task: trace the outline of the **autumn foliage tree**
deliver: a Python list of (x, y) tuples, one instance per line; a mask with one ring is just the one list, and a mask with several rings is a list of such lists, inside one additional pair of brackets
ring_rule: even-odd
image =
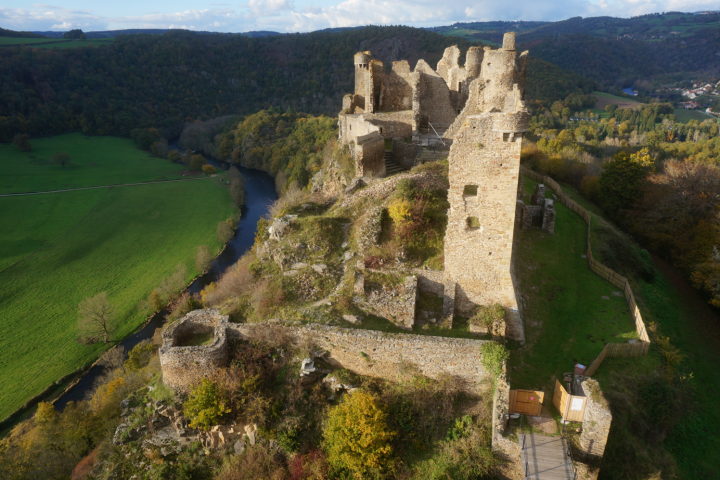
[(370, 478), (377, 473), (387, 473), (393, 469), (393, 451), (390, 441), (396, 435), (388, 427), (387, 414), (376, 397), (369, 393), (361, 391), (356, 391), (346, 396), (343, 401), (329, 412), (326, 429), (323, 434), (325, 447), (330, 465), (341, 471), (349, 471), (355, 479)]
[(89, 297), (80, 302), (78, 306), (79, 319), (78, 322), (78, 329), (82, 338), (89, 343), (96, 343), (101, 337), (106, 344), (110, 341), (110, 336), (114, 328), (115, 307), (108, 301), (107, 292), (102, 292), (92, 297)]
[(605, 165), (605, 169), (600, 178), (600, 189), (603, 205), (611, 214), (616, 215), (622, 209), (630, 208), (642, 195), (641, 188), (646, 177), (652, 170), (654, 164), (647, 147), (635, 153), (629, 155), (624, 151), (619, 152), (612, 161)]

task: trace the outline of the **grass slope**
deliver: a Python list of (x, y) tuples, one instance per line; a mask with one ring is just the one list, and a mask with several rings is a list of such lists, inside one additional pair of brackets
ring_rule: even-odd
[[(681, 479), (716, 478), (720, 461), (720, 437), (716, 434), (720, 429), (720, 412), (717, 407), (720, 381), (720, 318), (690, 286), (680, 273), (656, 260), (658, 275), (653, 284), (631, 280), (631, 285), (646, 324), (657, 323), (660, 334), (668, 336), (686, 357), (680, 367), (681, 371), (693, 377), (696, 403), (664, 442), (665, 448), (671, 452), (678, 466)], [(631, 371), (637, 374), (647, 373), (657, 369), (661, 362), (656, 343), (651, 345), (649, 356), (641, 359), (605, 359), (596, 375), (604, 389), (613, 384), (618, 375)], [(618, 442), (618, 437), (627, 433), (616, 429), (611, 433), (605, 463), (627, 464), (626, 452), (621, 449), (613, 454), (612, 442)], [(582, 206), (609, 223), (596, 205), (581, 196), (570, 187), (563, 185), (563, 191)]]
[[(83, 298), (105, 291), (117, 307), (119, 324), (115, 337), (120, 338), (132, 332), (147, 319), (148, 312), (139, 305), (162, 279), (172, 273), (176, 265), (182, 263), (188, 267), (188, 281), (194, 273), (194, 255), (198, 245), (208, 245), (216, 251), (220, 248), (215, 233), (217, 223), (231, 216), (233, 210), (224, 177), (183, 182), (87, 190), (61, 193), (0, 198), (0, 223), (8, 228), (0, 229), (0, 324), (4, 332), (0, 339), (0, 419), (5, 417), (58, 378), (87, 363), (97, 356), (104, 345), (84, 346), (76, 342), (77, 305)], [(177, 167), (164, 160), (147, 158), (138, 163), (136, 150), (134, 157), (114, 158), (129, 170), (156, 161), (158, 166), (133, 174), (116, 165), (119, 176), (124, 179), (152, 178), (157, 175), (173, 175)], [(109, 140), (125, 142), (117, 139), (96, 138), (89, 140), (78, 138), (86, 148), (100, 152)], [(52, 177), (38, 165), (35, 177), (47, 188), (52, 188)], [(114, 179), (100, 168), (97, 183)], [(57, 182), (70, 182), (69, 178), (61, 171)], [(84, 184), (93, 183), (91, 176), (80, 176)], [(68, 145), (68, 139), (63, 136), (56, 139), (59, 144)], [(97, 157), (98, 165), (105, 165), (106, 161)], [(49, 148), (54, 139), (46, 139)]]
[(674, 109), (673, 114), (675, 115), (677, 122), (683, 123), (687, 123), (691, 120), (696, 120), (700, 122), (710, 119), (716, 119), (713, 116), (697, 110), (678, 109)]
[[(613, 295), (618, 289), (589, 270), (584, 256), (586, 245), (586, 225), (582, 218), (556, 201), (556, 214), (555, 235), (549, 235), (538, 230), (520, 230), (516, 238), (516, 269), (525, 301), (523, 313), (527, 343), (524, 348), (513, 351), (509, 363), (508, 376), (512, 388), (554, 390), (554, 379), (571, 370), (575, 363), (590, 364), (602, 350), (605, 342), (623, 342), (637, 337), (624, 296)], [(536, 182), (525, 178), (526, 198), (533, 192)]]
[[(78, 132), (64, 135), (39, 139), (31, 139), (32, 152), (22, 152), (11, 144), (0, 144), (0, 194), (66, 189), (98, 185), (109, 185), (183, 178), (181, 172), (185, 167), (154, 157), (147, 152), (137, 149), (131, 140), (114, 137), (98, 136), (88, 137)], [(68, 166), (50, 165), (51, 159), (58, 150), (72, 155), (72, 164)]]
[(63, 39), (39, 38), (32, 38), (10, 37), (0, 37), (0, 45), (20, 45), (22, 44), (29, 45), (37, 43), (61, 42), (68, 41)]

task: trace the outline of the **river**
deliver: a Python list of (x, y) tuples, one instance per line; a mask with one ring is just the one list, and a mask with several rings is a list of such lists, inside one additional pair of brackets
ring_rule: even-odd
[[(254, 242), (258, 220), (268, 212), (269, 207), (277, 198), (273, 178), (264, 172), (237, 166), (245, 179), (246, 204), (242, 207), (240, 220), (238, 221), (236, 234), (227, 244), (225, 249), (212, 263), (208, 272), (197, 278), (186, 288), (192, 294), (198, 293), (207, 285), (215, 281), (246, 252), (251, 248)], [(80, 401), (93, 391), (97, 378), (104, 374), (104, 367), (97, 365), (91, 368), (76, 385), (62, 395), (55, 403), (56, 409), (61, 410), (71, 401)], [(125, 339), (119, 344), (128, 352), (141, 341), (153, 337), (155, 330), (163, 325), (169, 311), (165, 310), (155, 314), (145, 326)], [(207, 162), (219, 169), (227, 170), (231, 164), (211, 158)], [(176, 144), (170, 144), (170, 148), (183, 152)]]

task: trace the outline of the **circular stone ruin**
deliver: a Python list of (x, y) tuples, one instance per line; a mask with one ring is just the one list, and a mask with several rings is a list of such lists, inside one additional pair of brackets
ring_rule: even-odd
[(168, 327), (163, 334), (163, 343), (159, 351), (159, 355), (164, 382), (175, 391), (181, 393), (188, 393), (191, 386), (200, 383), (201, 379), (209, 377), (219, 369), (226, 366), (228, 358), (227, 328), (229, 319), (228, 315), (221, 315), (217, 309), (205, 309), (190, 312), (177, 322)]

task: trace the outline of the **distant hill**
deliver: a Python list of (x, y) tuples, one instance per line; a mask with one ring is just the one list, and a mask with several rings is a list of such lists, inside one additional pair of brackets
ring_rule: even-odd
[(669, 12), (664, 14), (652, 14), (626, 19), (609, 17), (573, 18), (556, 22), (515, 22), (488, 22), (462, 23), (441, 27), (436, 27), (432, 30), (447, 36), (459, 36), (469, 40), (481, 38), (486, 41), (500, 43), (506, 31), (517, 31), (517, 43), (520, 48), (529, 49), (532, 56), (546, 60), (560, 67), (598, 81), (606, 86), (625, 87), (639, 81), (672, 81), (674, 76), (685, 80), (690, 73), (694, 76), (720, 77), (720, 12), (697, 15), (679, 12)]
[[(128, 34), (163, 34), (172, 31), (171, 29), (127, 29), (123, 30), (100, 31), (90, 32), (85, 32), (86, 37), (89, 39), (113, 38), (119, 35)], [(278, 32), (268, 31), (255, 31), (239, 33), (223, 33), (203, 31), (198, 31), (197, 34), (202, 35), (209, 35), (230, 36), (239, 35), (254, 38), (261, 38), (271, 36), (282, 35)], [(62, 38), (65, 32), (49, 31), (39, 32), (32, 32), (33, 35), (40, 36), (44, 36), (50, 38)]]
[[(323, 31), (300, 35), (277, 35), (258, 37), (239, 35), (207, 35), (186, 31), (168, 31), (161, 35), (149, 34), (119, 35), (101, 48), (85, 47), (63, 50), (61, 55), (47, 55), (47, 50), (11, 48), (0, 49), (0, 141), (8, 141), (19, 131), (42, 135), (80, 129), (86, 133), (129, 135), (134, 128), (157, 127), (168, 136), (176, 136), (184, 122), (233, 114), (248, 114), (270, 106), (317, 114), (336, 115), (341, 107), (343, 95), (354, 90), (353, 55), (360, 50), (369, 50), (387, 65), (392, 61), (407, 59), (413, 68), (421, 57), (434, 67), (442, 56), (444, 49), (455, 44), (465, 53), (472, 43), (462, 38), (448, 37), (422, 29), (407, 27), (363, 27), (336, 31)], [(530, 61), (528, 97), (532, 105), (547, 107), (573, 93), (588, 93), (595, 88), (594, 83), (539, 59)]]
[[(7, 30), (0, 27), (0, 37), (23, 38), (44, 38), (45, 36), (37, 32), (31, 32), (17, 31)], [(62, 38), (62, 35), (59, 37)]]

